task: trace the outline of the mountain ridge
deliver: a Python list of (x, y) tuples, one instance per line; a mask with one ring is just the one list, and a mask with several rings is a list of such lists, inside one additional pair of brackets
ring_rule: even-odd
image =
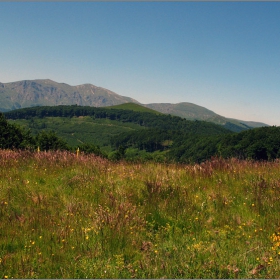
[(212, 122), (223, 125), (229, 124), (235, 126), (237, 131), (255, 127), (268, 126), (267, 124), (253, 121), (246, 121), (223, 117), (204, 107), (189, 102), (171, 103), (157, 103), (143, 104), (132, 98), (120, 95), (112, 91), (105, 88), (96, 86), (89, 83), (72, 86), (65, 83), (61, 83), (48, 79), (36, 79), (34, 80), (25, 80), (7, 83), (0, 83), (0, 111), (4, 112), (16, 109), (37, 106), (75, 105), (85, 106), (104, 107), (119, 105), (126, 103), (134, 103), (165, 114), (169, 114), (185, 118), (189, 120), (202, 120)]

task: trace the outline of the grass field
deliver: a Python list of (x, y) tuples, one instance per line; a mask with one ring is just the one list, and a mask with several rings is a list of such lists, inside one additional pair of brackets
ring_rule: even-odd
[(0, 151), (0, 277), (5, 278), (280, 278), (280, 162), (262, 162), (215, 159), (200, 165), (168, 165), (156, 163), (139, 163), (113, 162), (91, 155), (72, 154), (67, 152), (46, 152), (33, 153), (25, 151)]

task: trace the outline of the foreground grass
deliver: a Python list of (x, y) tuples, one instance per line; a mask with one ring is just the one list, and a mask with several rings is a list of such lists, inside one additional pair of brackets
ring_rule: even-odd
[(76, 155), (65, 152), (32, 153), (24, 152), (0, 151), (0, 277), (5, 278), (197, 278), (280, 278), (280, 218), (280, 162), (260, 162), (216, 159), (200, 165), (168, 165), (152, 163), (142, 164), (121, 162), (115, 163), (93, 156)]

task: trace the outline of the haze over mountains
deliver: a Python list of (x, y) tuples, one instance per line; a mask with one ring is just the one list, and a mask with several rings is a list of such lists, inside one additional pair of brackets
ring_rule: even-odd
[(191, 120), (203, 120), (223, 125), (236, 126), (237, 130), (241, 130), (256, 127), (267, 126), (266, 124), (257, 122), (247, 121), (242, 121), (228, 118), (221, 116), (210, 110), (200, 106), (191, 103), (185, 102), (175, 104), (167, 103), (162, 103), (142, 104), (136, 100), (129, 97), (122, 96), (107, 89), (90, 84), (86, 84), (75, 86), (71, 86), (64, 83), (60, 83), (47, 79), (41, 79), (39, 80), (27, 80), (8, 83), (0, 83), (0, 111), (4, 112), (16, 109), (36, 106), (77, 105), (85, 106), (104, 107), (117, 105), (125, 103), (135, 103), (152, 109), (159, 112), (167, 114), (179, 116)]

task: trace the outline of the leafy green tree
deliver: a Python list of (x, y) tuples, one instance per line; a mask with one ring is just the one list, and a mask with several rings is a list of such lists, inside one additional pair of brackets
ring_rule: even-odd
[(0, 113), (0, 148), (3, 149), (21, 149), (34, 148), (35, 141), (31, 135), (29, 130), (25, 130), (17, 125), (9, 124), (2, 113)]
[(47, 132), (49, 131), (43, 131), (37, 135), (36, 137), (36, 141), (37, 145), (41, 148), (39, 149), (47, 151), (50, 150), (69, 150), (69, 148), (66, 142), (58, 137), (53, 131)]
[(101, 151), (99, 146), (96, 146), (92, 144), (86, 143), (78, 146), (79, 150), (80, 151), (85, 153), (86, 154), (90, 154), (92, 153), (96, 155), (106, 157), (106, 155)]

